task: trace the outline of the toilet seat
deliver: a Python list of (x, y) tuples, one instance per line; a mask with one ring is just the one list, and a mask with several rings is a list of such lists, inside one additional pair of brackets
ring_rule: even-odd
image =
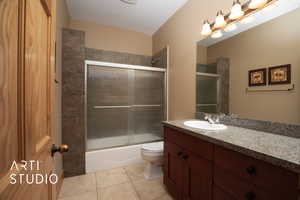
[(143, 152), (154, 153), (162, 153), (164, 148), (163, 146), (163, 142), (158, 142), (154, 143), (145, 144), (142, 146), (142, 150)]

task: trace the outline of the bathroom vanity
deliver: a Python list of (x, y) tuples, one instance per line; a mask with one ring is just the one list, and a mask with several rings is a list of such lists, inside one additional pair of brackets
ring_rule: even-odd
[(286, 200), (298, 200), (299, 175), (300, 171), (300, 140), (295, 138), (230, 126), (226, 130), (218, 131), (205, 131), (188, 127), (184, 125), (184, 121), (172, 121), (164, 123), (164, 182), (170, 194), (177, 200)]

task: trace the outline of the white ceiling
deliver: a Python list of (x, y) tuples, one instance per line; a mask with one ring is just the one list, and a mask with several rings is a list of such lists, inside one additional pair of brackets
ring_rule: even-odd
[(83, 20), (94, 22), (98, 24), (102, 24), (107, 25), (118, 27), (145, 33), (151, 35), (157, 31), (161, 25), (162, 25), (180, 8), (189, 0), (138, 0), (137, 5), (129, 5), (124, 3), (119, 0), (67, 0), (68, 9), (72, 19)]

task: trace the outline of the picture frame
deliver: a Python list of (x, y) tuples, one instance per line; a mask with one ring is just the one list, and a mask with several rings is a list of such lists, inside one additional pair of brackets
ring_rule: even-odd
[(268, 68), (269, 85), (276, 85), (287, 84), (291, 84), (291, 64), (288, 64), (284, 65), (276, 66)]
[(248, 85), (249, 87), (258, 86), (265, 86), (267, 83), (267, 68), (260, 68), (262, 69), (249, 70), (248, 73)]

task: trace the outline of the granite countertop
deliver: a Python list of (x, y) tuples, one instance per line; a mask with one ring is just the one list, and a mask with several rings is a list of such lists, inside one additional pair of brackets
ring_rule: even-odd
[(257, 159), (262, 160), (281, 167), (288, 169), (297, 173), (300, 173), (300, 139), (291, 137), (285, 136), (264, 132), (232, 126), (228, 126), (227, 130), (215, 131), (208, 131), (192, 128), (184, 125), (184, 120), (178, 120), (174, 121), (166, 121), (162, 123), (166, 126), (173, 128), (185, 133), (215, 144), (244, 154)]

